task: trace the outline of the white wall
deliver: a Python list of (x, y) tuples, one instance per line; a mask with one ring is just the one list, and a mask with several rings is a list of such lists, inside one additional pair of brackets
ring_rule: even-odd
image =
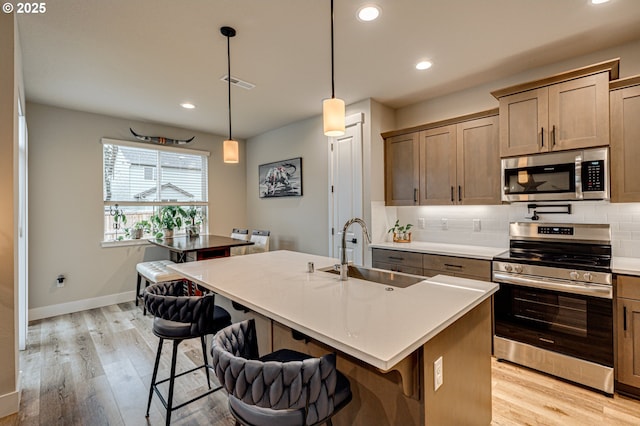
[[(31, 319), (119, 301), (123, 298), (132, 300), (136, 279), (135, 264), (141, 261), (168, 257), (165, 250), (147, 245), (109, 248), (102, 248), (100, 243), (103, 237), (102, 164), (102, 137), (125, 140), (134, 140), (129, 131), (130, 126), (139, 134), (150, 134), (183, 139), (196, 135), (196, 139), (187, 147), (213, 152), (209, 159), (209, 232), (216, 234), (229, 235), (232, 227), (245, 224), (246, 176), (244, 154), (244, 142), (240, 142), (241, 163), (233, 165), (222, 164), (222, 143), (224, 137), (154, 124), (30, 103), (28, 107), (29, 145), (29, 201), (30, 235), (29, 247), (30, 265), (29, 303)], [(56, 287), (56, 278), (60, 273), (66, 275), (65, 287)]]

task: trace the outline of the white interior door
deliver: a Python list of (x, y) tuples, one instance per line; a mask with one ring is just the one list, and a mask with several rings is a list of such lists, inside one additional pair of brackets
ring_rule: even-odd
[[(330, 246), (331, 257), (341, 258), (341, 250), (342, 230), (345, 223), (353, 217), (362, 217), (363, 207), (362, 182), (362, 131), (363, 113), (348, 116), (346, 122), (346, 131), (344, 136), (330, 139), (330, 200), (329, 205), (331, 210), (330, 215)], [(364, 261), (364, 246), (361, 227), (357, 223), (348, 229), (346, 237), (347, 259), (355, 264), (362, 265)]]
[(19, 100), (18, 102), (19, 118), (19, 142), (18, 175), (18, 286), (18, 341), (20, 350), (26, 349), (26, 338), (28, 323), (28, 213), (27, 156), (27, 131), (26, 120)]

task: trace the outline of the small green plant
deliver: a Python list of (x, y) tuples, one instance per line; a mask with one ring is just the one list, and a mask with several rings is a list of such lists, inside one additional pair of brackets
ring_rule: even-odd
[(119, 208), (118, 204), (115, 204), (115, 208), (110, 206), (110, 214), (113, 218), (113, 227), (115, 231), (115, 240), (121, 241), (125, 236), (118, 235), (118, 231), (124, 226), (122, 225), (126, 225), (127, 221), (126, 215), (124, 213), (123, 209)]
[(140, 220), (135, 223), (132, 228), (125, 228), (125, 237), (132, 239), (140, 239), (145, 234), (151, 233), (152, 225), (150, 221), (146, 220)]
[(172, 232), (175, 228), (180, 228), (182, 225), (182, 219), (187, 216), (185, 210), (179, 206), (163, 206), (156, 215), (151, 216), (150, 220), (154, 227), (155, 237), (160, 239), (163, 235), (163, 231), (168, 231)]
[(397, 219), (393, 227), (389, 229), (388, 233), (403, 234), (407, 233), (412, 227), (413, 225), (409, 223), (403, 226), (402, 227), (399, 223), (399, 219), (398, 221)]
[(202, 208), (199, 206), (191, 206), (185, 210), (185, 225), (201, 225), (203, 217)]

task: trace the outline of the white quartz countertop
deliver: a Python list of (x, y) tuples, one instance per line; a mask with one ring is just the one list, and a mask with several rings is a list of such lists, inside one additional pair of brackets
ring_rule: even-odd
[(503, 248), (453, 244), (424, 242), (398, 243), (386, 242), (374, 243), (369, 246), (373, 248), (389, 249), (430, 254), (444, 255), (478, 259), (491, 260), (495, 256), (509, 249), (507, 247)]
[(640, 258), (615, 257), (615, 255), (612, 259), (612, 271), (615, 273), (620, 274), (635, 275), (640, 276)]
[[(390, 292), (385, 285), (352, 278), (341, 282), (337, 275), (317, 270), (338, 263), (333, 258), (288, 251), (273, 251), (264, 253), (213, 259), (172, 265), (171, 268), (193, 281), (274, 320), (378, 368), (386, 371), (496, 292), (499, 286), (494, 283), (439, 275), (406, 288), (395, 287)], [(307, 262), (314, 262), (317, 272), (307, 273)]]

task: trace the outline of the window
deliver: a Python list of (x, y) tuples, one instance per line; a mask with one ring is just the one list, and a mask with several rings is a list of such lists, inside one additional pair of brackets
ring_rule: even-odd
[[(127, 239), (132, 234), (126, 230), (133, 227), (137, 222), (150, 219), (162, 206), (175, 205), (185, 207), (199, 207), (203, 214), (203, 225), (206, 225), (208, 194), (207, 184), (208, 180), (207, 162), (208, 152), (174, 147), (149, 145), (145, 144), (107, 139), (103, 138), (103, 190), (104, 212), (104, 241)], [(126, 225), (122, 220), (117, 221), (120, 212), (126, 217)], [(185, 232), (184, 228), (174, 230), (177, 234)]]

